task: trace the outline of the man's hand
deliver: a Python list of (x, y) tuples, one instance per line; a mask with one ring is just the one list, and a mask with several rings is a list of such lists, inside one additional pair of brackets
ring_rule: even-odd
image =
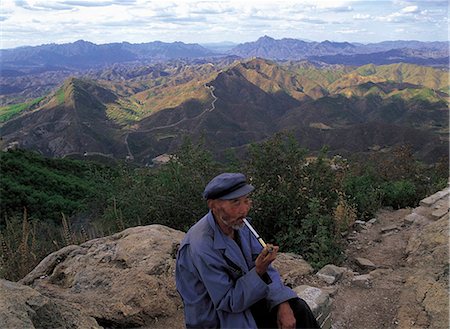
[(278, 329), (292, 329), (296, 328), (296, 319), (293, 312), (291, 306), (290, 308), (289, 302), (286, 301), (278, 305), (277, 318)]
[(279, 247), (271, 244), (267, 244), (266, 246), (261, 252), (258, 256), (255, 261), (256, 272), (261, 276), (267, 271), (268, 267), (276, 258)]

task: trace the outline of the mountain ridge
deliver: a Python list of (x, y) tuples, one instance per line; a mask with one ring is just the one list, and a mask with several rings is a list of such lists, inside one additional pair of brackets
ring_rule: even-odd
[[(388, 150), (400, 143), (411, 143), (416, 154), (433, 161), (446, 154), (448, 126), (448, 94), (444, 92), (449, 72), (409, 64), (381, 66), (370, 65), (357, 68), (335, 67), (331, 75), (328, 67), (312, 68), (303, 62), (280, 64), (270, 60), (256, 58), (223, 66), (211, 63), (169, 67), (155, 81), (152, 70), (142, 70), (142, 77), (134, 75), (128, 80), (102, 80), (70, 78), (53, 95), (42, 100), (38, 107), (26, 110), (2, 125), (2, 138), (5, 145), (16, 142), (22, 147), (38, 150), (47, 155), (61, 157), (69, 154), (100, 153), (122, 159), (129, 157), (142, 164), (150, 164), (152, 158), (164, 153), (171, 153), (179, 146), (184, 136), (188, 135), (195, 139), (204, 138), (206, 146), (219, 156), (228, 148), (244, 151), (248, 144), (264, 140), (281, 131), (291, 131), (304, 147), (316, 153), (324, 144), (329, 144), (330, 151), (349, 154), (353, 151), (366, 152), (372, 148)], [(363, 138), (364, 134), (373, 137), (373, 141)]]

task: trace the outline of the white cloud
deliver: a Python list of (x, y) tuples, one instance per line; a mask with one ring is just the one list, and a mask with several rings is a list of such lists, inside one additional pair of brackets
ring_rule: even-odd
[(358, 13), (358, 14), (353, 15), (353, 19), (358, 20), (362, 20), (366, 21), (372, 18), (372, 16), (368, 14), (362, 14)]
[[(371, 31), (375, 32), (370, 42), (382, 41), (387, 37), (396, 39), (415, 38), (411, 31), (422, 31), (420, 35), (423, 39), (436, 40), (444, 40), (448, 38), (448, 4), (440, 0), (430, 1), (380, 0), (247, 0), (71, 0), (2, 0), (2, 13), (0, 17), (2, 28), (2, 46), (9, 47), (31, 44), (35, 45), (39, 44), (82, 39), (98, 43), (126, 41), (135, 42), (148, 42), (156, 39), (168, 42), (176, 41), (191, 42), (216, 42), (226, 40), (237, 42), (253, 41), (265, 34), (279, 38), (287, 37), (300, 39), (353, 41), (366, 40)], [(14, 30), (20, 30), (19, 34), (14, 35)], [(371, 21), (375, 21), (373, 27), (369, 26)]]
[(401, 11), (401, 13), (410, 14), (414, 13), (418, 13), (419, 11), (419, 7), (417, 6), (410, 6), (403, 8)]

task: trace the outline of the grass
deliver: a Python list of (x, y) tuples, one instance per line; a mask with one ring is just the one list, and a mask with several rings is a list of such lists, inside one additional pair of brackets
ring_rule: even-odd
[(30, 109), (41, 101), (44, 97), (40, 97), (26, 103), (15, 104), (6, 106), (0, 108), (0, 123), (2, 123), (7, 121), (13, 118), (23, 112)]

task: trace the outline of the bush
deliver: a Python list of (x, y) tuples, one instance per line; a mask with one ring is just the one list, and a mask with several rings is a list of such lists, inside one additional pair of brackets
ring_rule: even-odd
[(359, 176), (350, 175), (343, 180), (343, 189), (348, 198), (348, 201), (356, 206), (358, 218), (365, 219), (369, 219), (373, 217), (382, 204), (382, 192), (378, 186), (377, 180), (370, 174)]
[(201, 142), (195, 144), (187, 139), (168, 163), (159, 168), (123, 169), (122, 175), (115, 181), (114, 186), (115, 193), (111, 198), (102, 218), (96, 223), (99, 230), (105, 230), (109, 233), (128, 227), (139, 225), (160, 224), (185, 231), (194, 223), (207, 212), (206, 202), (202, 197), (203, 190), (208, 181), (219, 172), (219, 165), (214, 162), (210, 153), (205, 150)]
[(417, 195), (416, 187), (412, 181), (406, 180), (401, 180), (397, 181), (391, 182), (386, 182), (381, 185), (381, 188), (383, 196), (383, 205), (391, 206), (397, 209), (406, 207), (414, 205), (418, 202)]
[(300, 148), (297, 142), (289, 135), (280, 134), (263, 143), (252, 145), (246, 167), (251, 182), (256, 188), (252, 195), (254, 202), (253, 214), (255, 215), (254, 224), (261, 235), (270, 242), (278, 243), (283, 251), (299, 253), (316, 268), (328, 262), (337, 262), (340, 251), (339, 239), (335, 236), (336, 228), (331, 216), (337, 200), (337, 194), (335, 190), (335, 176), (330, 166), (322, 155), (317, 159), (306, 159), (306, 150)]

